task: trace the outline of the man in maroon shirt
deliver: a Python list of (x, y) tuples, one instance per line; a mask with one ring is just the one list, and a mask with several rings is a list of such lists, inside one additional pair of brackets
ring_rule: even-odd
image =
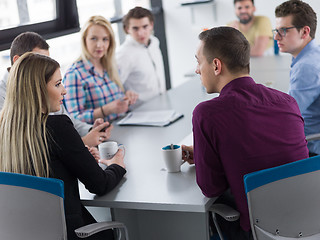
[(195, 163), (197, 182), (204, 195), (210, 198), (220, 196), (219, 202), (227, 201), (225, 196), (231, 197), (235, 204), (236, 209), (240, 212), (240, 221), (231, 223), (220, 221), (223, 230), (229, 239), (252, 239), (249, 219), (247, 202), (244, 189), (243, 178), (245, 174), (259, 170), (281, 165), (308, 157), (308, 151), (304, 131), (304, 123), (296, 101), (289, 95), (256, 83), (249, 75), (250, 49), (248, 41), (238, 30), (228, 27), (218, 27), (203, 32), (199, 35), (200, 43), (196, 54), (196, 58), (198, 63), (196, 73), (200, 75), (201, 80), (208, 93), (220, 93), (219, 97), (200, 103), (193, 112), (193, 124), (194, 148), (183, 146), (184, 155), (188, 149), (191, 153), (189, 159), (183, 158), (190, 163)]

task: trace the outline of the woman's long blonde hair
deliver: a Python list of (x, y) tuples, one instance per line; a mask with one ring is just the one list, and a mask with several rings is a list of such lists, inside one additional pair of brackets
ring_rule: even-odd
[(56, 61), (46, 56), (33, 53), (24, 53), (11, 68), (7, 85), (6, 96), (4, 106), (0, 114), (0, 171), (26, 174), (44, 177), (49, 177), (49, 157), (46, 128), (46, 123), (48, 116), (50, 107), (47, 89), (47, 84), (55, 72), (60, 66)]
[(109, 37), (110, 43), (106, 54), (102, 57), (101, 62), (103, 68), (107, 71), (109, 76), (111, 80), (117, 84), (123, 91), (124, 89), (122, 83), (121, 83), (116, 62), (115, 55), (115, 51), (116, 45), (114, 33), (110, 22), (102, 16), (93, 16), (89, 18), (89, 19), (82, 28), (81, 43), (82, 52), (80, 58), (77, 60), (90, 60), (91, 56), (89, 52), (88, 51), (86, 44), (86, 38), (88, 33), (88, 29), (92, 26), (94, 25), (98, 25), (104, 27), (109, 35)]

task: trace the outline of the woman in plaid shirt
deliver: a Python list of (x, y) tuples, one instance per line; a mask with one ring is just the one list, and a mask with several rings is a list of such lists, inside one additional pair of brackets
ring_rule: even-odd
[(128, 111), (129, 105), (134, 104), (138, 98), (137, 94), (131, 91), (124, 92), (123, 86), (119, 78), (118, 70), (115, 59), (115, 49), (116, 45), (113, 31), (110, 23), (103, 16), (92, 16), (83, 27), (81, 41), (82, 49), (82, 53), (78, 60), (68, 69), (64, 77), (63, 82), (67, 92), (64, 101), (69, 114), (87, 123), (93, 123), (95, 119), (100, 118), (109, 121)]

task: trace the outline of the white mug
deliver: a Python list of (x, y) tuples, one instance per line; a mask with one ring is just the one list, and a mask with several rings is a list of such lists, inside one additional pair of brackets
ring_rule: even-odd
[(164, 161), (168, 172), (179, 172), (181, 171), (180, 168), (183, 162), (182, 157), (182, 153), (181, 146), (179, 145), (168, 145), (164, 147), (163, 146), (162, 150)]
[[(106, 141), (108, 142), (104, 142), (98, 145), (99, 152), (100, 154), (100, 158), (103, 159), (109, 160), (109, 159), (113, 158), (113, 157), (117, 152), (119, 148), (120, 148), (124, 150), (124, 146), (121, 144), (116, 143), (118, 142), (110, 141)], [(105, 164), (99, 163), (99, 166), (103, 168), (106, 168)]]
[(99, 153), (100, 153), (100, 157), (101, 159), (105, 159), (109, 160), (110, 159), (115, 155), (119, 148), (118, 143), (113, 141), (106, 141), (108, 142), (104, 142), (98, 145)]

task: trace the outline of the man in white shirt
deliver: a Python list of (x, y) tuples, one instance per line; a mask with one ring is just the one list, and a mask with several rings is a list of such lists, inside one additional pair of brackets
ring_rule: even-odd
[(145, 101), (166, 91), (165, 77), (163, 60), (159, 45), (159, 41), (156, 37), (152, 35), (154, 21), (152, 13), (147, 9), (140, 7), (135, 7), (129, 11), (127, 15), (123, 19), (123, 27), (127, 35), (125, 42), (121, 45), (116, 54), (117, 62), (120, 72), (120, 79), (124, 85), (125, 89), (134, 91), (139, 94), (139, 99)]
[[(100, 131), (104, 128), (110, 125), (108, 122), (104, 122), (103, 119), (97, 119), (93, 125), (82, 122), (70, 116), (63, 105), (61, 105), (61, 110), (52, 114), (65, 114), (70, 118), (79, 134), (82, 138), (83, 142), (90, 147), (96, 146), (97, 145), (110, 137), (112, 127), (110, 127), (104, 131)], [(49, 46), (45, 40), (38, 34), (34, 32), (26, 32), (22, 33), (15, 38), (11, 45), (10, 53), (11, 65), (22, 55), (26, 52), (32, 52), (44, 55), (49, 56)], [(8, 73), (6, 73), (4, 77), (0, 82), (0, 110), (2, 109), (4, 104), (6, 93), (6, 87), (8, 79)], [(8, 67), (8, 72), (10, 69)]]

